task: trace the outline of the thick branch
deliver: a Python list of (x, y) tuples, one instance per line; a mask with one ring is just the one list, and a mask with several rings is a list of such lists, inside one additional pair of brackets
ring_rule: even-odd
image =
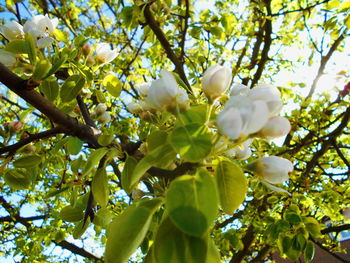
[(87, 142), (94, 147), (100, 147), (95, 136), (92, 128), (89, 126), (81, 123), (59, 109), (49, 101), (40, 94), (34, 90), (28, 88), (28, 80), (23, 79), (18, 76), (10, 71), (7, 67), (0, 63), (0, 81), (11, 90), (23, 99), (41, 112), (49, 118), (53, 122), (59, 125), (64, 131), (66, 133), (77, 137), (83, 141)]
[(345, 230), (349, 230), (350, 228), (350, 224), (343, 224), (345, 225), (337, 226), (332, 226), (321, 230), (322, 235), (323, 234), (327, 234), (333, 232), (337, 232), (337, 233)]
[(11, 154), (18, 150), (20, 148), (34, 141), (46, 138), (51, 137), (55, 135), (63, 132), (63, 129), (60, 127), (55, 127), (55, 128), (36, 134), (31, 134), (29, 137), (22, 140), (16, 143), (6, 147), (0, 148), (0, 155), (1, 155), (8, 152), (9, 153)]

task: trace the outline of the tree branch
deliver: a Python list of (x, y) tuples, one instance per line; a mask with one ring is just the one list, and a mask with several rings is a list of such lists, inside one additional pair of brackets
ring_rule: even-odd
[(55, 244), (63, 248), (68, 250), (73, 253), (81, 256), (92, 260), (95, 261), (101, 260), (102, 259), (92, 254), (84, 249), (77, 246), (65, 240), (58, 242), (58, 243), (54, 241)]
[(2, 148), (0, 148), (0, 155), (1, 155), (8, 152), (9, 154), (13, 154), (15, 152), (20, 148), (34, 141), (46, 138), (51, 137), (57, 134), (62, 133), (63, 133), (63, 129), (60, 127), (55, 127), (55, 128), (42, 132), (41, 132), (37, 134), (33, 134), (29, 135), (29, 137), (22, 140), (16, 143), (9, 146), (6, 146)]
[(7, 67), (0, 63), (0, 81), (11, 90), (23, 99), (41, 112), (46, 116), (53, 122), (59, 125), (64, 131), (64, 133), (75, 136), (84, 141), (89, 143), (93, 147), (97, 148), (99, 145), (96, 137), (93, 130), (90, 126), (83, 124), (78, 121), (62, 111), (36, 91), (32, 89), (28, 89), (29, 85), (29, 81), (21, 78), (15, 74), (10, 71)]
[(154, 17), (150, 9), (150, 4), (146, 4), (145, 6), (144, 4), (144, 14), (146, 21), (147, 24), (151, 29), (156, 36), (163, 48), (164, 48), (168, 58), (172, 61), (175, 66), (175, 70), (179, 75), (182, 80), (186, 85), (188, 89), (188, 92), (193, 93), (191, 87), (191, 86), (185, 74), (182, 61), (179, 59), (173, 51), (173, 49), (171, 45), (167, 39), (164, 33), (159, 26)]

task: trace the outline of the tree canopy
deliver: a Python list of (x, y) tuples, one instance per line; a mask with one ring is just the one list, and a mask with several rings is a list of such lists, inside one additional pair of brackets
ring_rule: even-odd
[[(330, 0), (224, 0), (220, 1), (92, 0), (7, 0), (0, 3), (0, 86), (1, 96), (0, 157), (1, 177), (0, 212), (1, 252), (3, 258), (21, 262), (135, 262), (156, 263), (199, 262), (208, 263), (271, 262), (276, 253), (293, 261), (303, 258), (305, 262), (312, 262), (316, 246), (342, 261), (336, 253), (341, 250), (337, 237), (341, 231), (350, 229), (349, 151), (350, 147), (349, 71), (344, 60), (349, 54), (345, 47), (349, 43), (350, 1)], [(327, 91), (319, 91), (326, 74), (333, 75), (333, 82)]]

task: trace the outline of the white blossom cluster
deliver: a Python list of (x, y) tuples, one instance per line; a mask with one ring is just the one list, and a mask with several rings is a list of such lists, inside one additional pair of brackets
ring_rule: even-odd
[(136, 103), (133, 102), (128, 105), (128, 110), (134, 114), (138, 114), (147, 111), (151, 111), (169, 109), (175, 109), (176, 107), (183, 108), (187, 106), (189, 98), (185, 90), (179, 88), (175, 78), (171, 73), (165, 70), (161, 70), (161, 78), (153, 81), (151, 84), (145, 83), (136, 88), (143, 99)]
[[(24, 39), (26, 34), (30, 34), (33, 38), (37, 48), (42, 49), (48, 47), (56, 40), (52, 37), (57, 26), (59, 22), (57, 18), (50, 19), (47, 15), (36, 15), (38, 16), (33, 16), (31, 20), (27, 20), (23, 26), (16, 21), (12, 21), (0, 26), (0, 32), (8, 41), (19, 40)], [(101, 64), (108, 63), (115, 59), (119, 53), (118, 53), (116, 49), (111, 48), (110, 44), (106, 43), (99, 43), (96, 47), (96, 54), (95, 59)], [(13, 53), (3, 49), (0, 49), (0, 62), (7, 67), (13, 67), (16, 63), (16, 57)], [(91, 47), (87, 43), (83, 48), (83, 52), (90, 53)]]

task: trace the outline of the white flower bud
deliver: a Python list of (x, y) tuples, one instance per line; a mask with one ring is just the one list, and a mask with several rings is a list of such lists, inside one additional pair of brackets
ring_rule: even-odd
[(289, 173), (293, 171), (293, 164), (288, 160), (280, 157), (274, 156), (270, 156), (266, 157), (263, 157), (255, 162), (258, 162), (257, 169), (257, 174), (263, 178), (263, 180), (269, 183), (274, 184), (279, 184), (284, 182), (288, 180), (289, 178)]
[(12, 22), (7, 23), (4, 25), (0, 26), (0, 32), (4, 37), (10, 41), (13, 40), (18, 39), (22, 39), (24, 36), (23, 26), (18, 23), (14, 21), (10, 21)]
[(128, 111), (129, 111), (134, 114), (136, 114), (142, 111), (142, 108), (140, 104), (138, 103), (137, 103), (132, 102), (128, 104), (127, 107)]
[(209, 99), (214, 99), (223, 94), (225, 91), (229, 86), (231, 82), (232, 73), (231, 69), (216, 64), (216, 65), (209, 67), (205, 72), (203, 76), (202, 83), (202, 87), (205, 94)]
[(16, 58), (14, 54), (10, 52), (6, 51), (2, 49), (0, 49), (0, 63), (4, 64), (7, 67), (13, 67), (16, 63)]
[(188, 99), (187, 93), (183, 90), (179, 88), (175, 79), (173, 75), (169, 72), (165, 70), (161, 70), (161, 78), (153, 81), (149, 89), (147, 99), (146, 99), (154, 108), (163, 109), (164, 107), (168, 107), (173, 106), (177, 104), (181, 105), (187, 103)]
[(109, 112), (104, 112), (103, 114), (99, 116), (99, 121), (102, 123), (100, 124), (105, 124), (111, 121), (111, 116)]
[(106, 43), (100, 43), (97, 45), (96, 52), (96, 59), (102, 63), (108, 63), (115, 59), (118, 55), (119, 54), (116, 49), (111, 50), (110, 44)]
[(102, 103), (99, 103), (96, 107), (95, 111), (97, 115), (101, 115), (106, 112), (107, 108), (106, 104)]
[(291, 128), (290, 122), (286, 118), (279, 116), (270, 119), (265, 125), (259, 132), (259, 136), (263, 138), (271, 139), (280, 137), (284, 136), (288, 134)]

